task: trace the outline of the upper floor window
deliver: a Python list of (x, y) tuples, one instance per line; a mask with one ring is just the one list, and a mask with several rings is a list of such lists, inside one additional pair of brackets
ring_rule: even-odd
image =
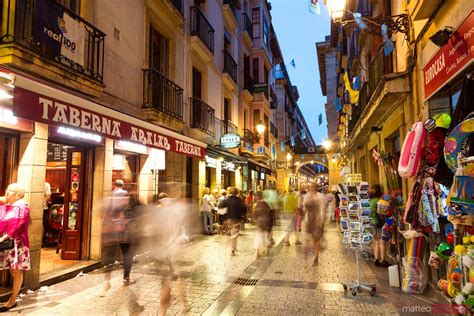
[(163, 75), (168, 77), (169, 65), (169, 41), (163, 36), (159, 33), (151, 26), (150, 27), (149, 61), (149, 63), (151, 68), (155, 69)]
[(75, 13), (79, 16), (80, 14), (80, 0), (57, 0), (58, 4), (59, 3), (70, 10)]
[(252, 11), (252, 15), (253, 33), (253, 38), (259, 38), (260, 36), (260, 8), (253, 8)]
[(264, 14), (263, 16), (263, 38), (264, 44), (268, 49), (270, 46), (270, 30), (268, 22)]

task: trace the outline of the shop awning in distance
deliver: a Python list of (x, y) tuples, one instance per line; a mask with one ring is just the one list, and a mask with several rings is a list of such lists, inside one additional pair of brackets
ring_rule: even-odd
[(155, 148), (201, 159), (205, 159), (206, 151), (206, 144), (171, 131), (135, 117), (116, 111), (112, 109), (58, 89), (53, 88), (21, 76), (16, 76), (15, 81), (13, 108), (14, 115), (21, 118), (43, 123), (52, 126), (73, 128), (116, 140), (122, 140), (142, 144), (151, 148)]

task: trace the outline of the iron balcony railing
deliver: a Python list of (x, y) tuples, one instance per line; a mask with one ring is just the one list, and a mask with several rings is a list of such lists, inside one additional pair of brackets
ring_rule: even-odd
[(273, 122), (270, 122), (270, 131), (272, 135), (274, 135), (275, 138), (278, 138), (278, 129), (274, 124)]
[(183, 120), (183, 89), (167, 78), (155, 69), (143, 69), (143, 108), (154, 108), (171, 116), (180, 120)]
[[(376, 90), (383, 80), (384, 75), (393, 73), (394, 70), (393, 65), (392, 55), (386, 56), (386, 58), (383, 54), (379, 53), (372, 62), (369, 68), (369, 81), (363, 84), (360, 90), (359, 97), (358, 106), (353, 107), (351, 119), (348, 124), (348, 133), (350, 134), (353, 130), (365, 109), (367, 105), (373, 97)], [(346, 103), (350, 103), (347, 100), (342, 100)], [(392, 54), (396, 54), (395, 49)]]
[(224, 68), (223, 70), (224, 72), (229, 74), (233, 80), (233, 81), (237, 83), (237, 64), (232, 57), (232, 56), (228, 51), (224, 50), (223, 52), (224, 58)]
[(224, 121), (224, 128), (225, 134), (236, 134), (238, 133), (238, 129), (236, 125), (230, 121), (226, 120), (228, 121)]
[(200, 37), (199, 38), (211, 52), (214, 53), (214, 32), (215, 32), (213, 28), (200, 9), (195, 6), (191, 6), (191, 35)]
[(254, 90), (254, 81), (252, 77), (250, 76), (250, 72), (248, 71), (244, 71), (244, 89), (249, 91), (249, 92), (253, 94)]
[(197, 128), (201, 130), (210, 135), (214, 136), (215, 118), (215, 110), (210, 106), (198, 98), (190, 98), (191, 110), (191, 128)]
[[(49, 60), (62, 65), (95, 81), (103, 83), (104, 61), (104, 46), (106, 34), (67, 8), (51, 0), (44, 0), (40, 2), (35, 0), (2, 0), (2, 30), (0, 40), (0, 44), (14, 43), (24, 47)], [(73, 22), (66, 26), (63, 18), (52, 25), (44, 14), (50, 12), (61, 12), (63, 17), (67, 15)], [(66, 32), (66, 27), (73, 28), (79, 31), (74, 37)]]
[(244, 30), (250, 37), (253, 41), (253, 25), (250, 19), (246, 13), (243, 13)]
[(171, 1), (173, 5), (181, 14), (182, 15), (184, 14), (183, 7), (183, 0), (171, 0)]

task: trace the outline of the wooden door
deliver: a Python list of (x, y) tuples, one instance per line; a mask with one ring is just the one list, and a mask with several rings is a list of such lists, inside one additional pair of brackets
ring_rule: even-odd
[(66, 169), (66, 185), (64, 215), (62, 237), (61, 258), (67, 260), (81, 260), (81, 242), (82, 222), (84, 202), (85, 174), (85, 158), (86, 152), (84, 149), (74, 148), (69, 148), (68, 151)]

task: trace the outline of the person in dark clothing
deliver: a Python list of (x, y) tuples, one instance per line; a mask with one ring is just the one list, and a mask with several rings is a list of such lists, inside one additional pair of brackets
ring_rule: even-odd
[(255, 257), (258, 258), (260, 257), (260, 250), (263, 246), (264, 250), (264, 254), (268, 255), (268, 249), (271, 244), (271, 238), (270, 234), (273, 224), (272, 212), (270, 207), (268, 203), (263, 200), (263, 195), (260, 191), (255, 194), (254, 200), (255, 199), (253, 214), (254, 222), (257, 229), (255, 235), (255, 244), (256, 252)]
[(123, 281), (125, 285), (130, 284), (135, 282), (130, 279), (130, 274), (134, 257), (137, 239), (136, 236), (136, 220), (139, 206), (140, 206), (139, 202), (135, 196), (130, 195), (129, 204), (120, 217), (117, 224), (118, 231), (119, 243), (123, 261), (124, 273)]
[(235, 255), (237, 244), (237, 240), (239, 235), (241, 224), (246, 214), (247, 208), (243, 200), (238, 197), (239, 189), (232, 187), (228, 189), (230, 196), (226, 199), (219, 203), (218, 208), (227, 208), (226, 220), (226, 224), (231, 234), (231, 247), (232, 255)]

